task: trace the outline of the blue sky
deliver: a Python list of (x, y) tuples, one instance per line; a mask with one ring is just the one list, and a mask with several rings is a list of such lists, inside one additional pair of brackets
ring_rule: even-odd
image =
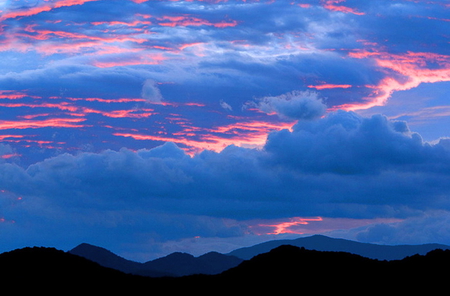
[(197, 255), (213, 250), (224, 252), (270, 239), (290, 238), (317, 233), (375, 243), (393, 244), (436, 242), (450, 244), (449, 210), (450, 136), (450, 66), (449, 5), (447, 1), (355, 1), (351, 0), (295, 1), (264, 1), (214, 0), (168, 1), (37, 0), (33, 1), (0, 1), (0, 223), (1, 251), (32, 245), (52, 246), (67, 250), (82, 242), (97, 244), (130, 259), (145, 261), (179, 250)]

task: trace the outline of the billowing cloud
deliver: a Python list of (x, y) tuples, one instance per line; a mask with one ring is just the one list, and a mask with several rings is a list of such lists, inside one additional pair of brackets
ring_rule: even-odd
[(256, 102), (250, 102), (245, 105), (245, 107), (254, 107), (267, 114), (275, 113), (285, 118), (292, 120), (309, 120), (318, 118), (324, 115), (326, 110), (326, 106), (319, 97), (317, 93), (307, 91), (303, 92), (298, 91), (294, 91), (286, 94), (261, 98)]
[(319, 173), (332, 172), (346, 174), (351, 174), (365, 172), (376, 172), (394, 166), (411, 166), (418, 165), (424, 161), (432, 161), (436, 164), (447, 159), (445, 151), (432, 147), (422, 140), (421, 136), (410, 131), (406, 123), (401, 121), (389, 121), (385, 116), (375, 115), (369, 118), (364, 118), (353, 113), (339, 111), (328, 115), (322, 121), (300, 122), (295, 125), (292, 132), (286, 130), (272, 133), (269, 137), (265, 148), (276, 156), (276, 162), (282, 162), (305, 171), (315, 171)]

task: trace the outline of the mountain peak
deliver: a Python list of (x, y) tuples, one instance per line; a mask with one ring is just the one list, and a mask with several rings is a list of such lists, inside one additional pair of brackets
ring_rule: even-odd
[(134, 262), (123, 258), (104, 248), (86, 243), (82, 243), (77, 246), (68, 252), (68, 253), (86, 258), (103, 266), (119, 270), (126, 272), (130, 272), (134, 271), (138, 267), (140, 263)]

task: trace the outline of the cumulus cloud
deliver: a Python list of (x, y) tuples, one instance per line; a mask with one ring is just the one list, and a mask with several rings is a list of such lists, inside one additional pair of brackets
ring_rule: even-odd
[(329, 172), (341, 174), (352, 174), (366, 172), (376, 172), (389, 168), (400, 168), (416, 166), (425, 163), (437, 165), (442, 160), (449, 161), (449, 156), (443, 151), (443, 144), (433, 147), (423, 141), (419, 134), (410, 132), (405, 122), (388, 120), (385, 116), (377, 115), (365, 118), (351, 112), (339, 111), (330, 114), (320, 121), (300, 122), (295, 125), (292, 132), (286, 130), (270, 133), (265, 149), (269, 152), (276, 162), (284, 163), (298, 170), (309, 172)]
[(324, 115), (326, 110), (326, 106), (319, 97), (317, 93), (308, 91), (303, 92), (297, 91), (287, 93), (277, 96), (272, 96), (264, 97), (255, 102), (249, 102), (248, 105), (256, 108), (268, 114), (275, 113), (282, 117), (293, 120), (309, 120), (316, 119)]

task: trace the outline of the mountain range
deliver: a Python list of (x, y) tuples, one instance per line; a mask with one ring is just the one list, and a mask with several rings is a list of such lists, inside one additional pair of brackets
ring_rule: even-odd
[(347, 252), (363, 256), (368, 258), (382, 260), (398, 260), (416, 254), (423, 255), (434, 249), (450, 249), (450, 246), (441, 244), (402, 245), (384, 245), (358, 242), (350, 240), (329, 237), (322, 235), (315, 235), (311, 236), (288, 240), (274, 240), (262, 243), (249, 247), (240, 248), (227, 254), (246, 260), (247, 260), (259, 254), (269, 252), (270, 250), (282, 245), (289, 245), (306, 248), (306, 249), (322, 251), (338, 251)]
[(332, 238), (321, 235), (314, 235), (312, 236), (289, 240), (274, 240), (255, 245), (250, 247), (240, 248), (226, 254), (222, 254), (217, 252), (210, 252), (197, 257), (187, 253), (175, 252), (164, 257), (143, 263), (128, 260), (117, 255), (104, 248), (84, 243), (81, 244), (69, 251), (69, 253), (83, 257), (106, 267), (118, 270), (127, 273), (144, 276), (159, 277), (179, 277), (188, 275), (199, 274), (213, 275), (221, 273), (240, 264), (244, 261), (283, 245), (289, 245), (297, 247), (302, 247), (309, 250), (342, 252), (346, 252), (377, 260), (399, 260), (416, 254), (423, 255), (435, 249), (450, 249), (450, 246), (439, 244), (405, 245), (395, 245), (395, 246), (364, 243), (343, 239)]
[(170, 276), (171, 277), (177, 277), (194, 274), (218, 274), (239, 264), (244, 260), (234, 256), (221, 254), (217, 252), (210, 252), (198, 257), (192, 255), (187, 253), (175, 252), (164, 257), (143, 263), (136, 262), (125, 259), (103, 248), (85, 243), (83, 243), (69, 251), (69, 253), (83, 257), (99, 264), (105, 267), (112, 268), (127, 273), (138, 275), (156, 277)]
[(80, 256), (51, 248), (38, 247), (18, 249), (0, 254), (0, 276), (3, 290), (19, 294), (26, 294), (44, 292), (48, 295), (77, 294), (153, 294), (194, 293), (198, 295), (225, 294), (230, 293), (275, 295), (312, 293), (319, 294), (344, 293), (348, 295), (375, 294), (422, 294), (434, 295), (447, 290), (450, 261), (450, 250), (435, 249), (424, 255), (417, 254), (398, 260), (377, 260), (346, 252), (336, 251), (318, 251), (290, 245), (281, 245), (265, 253), (259, 254), (219, 274), (211, 275), (200, 274), (177, 277), (153, 277), (134, 275), (106, 267)]

